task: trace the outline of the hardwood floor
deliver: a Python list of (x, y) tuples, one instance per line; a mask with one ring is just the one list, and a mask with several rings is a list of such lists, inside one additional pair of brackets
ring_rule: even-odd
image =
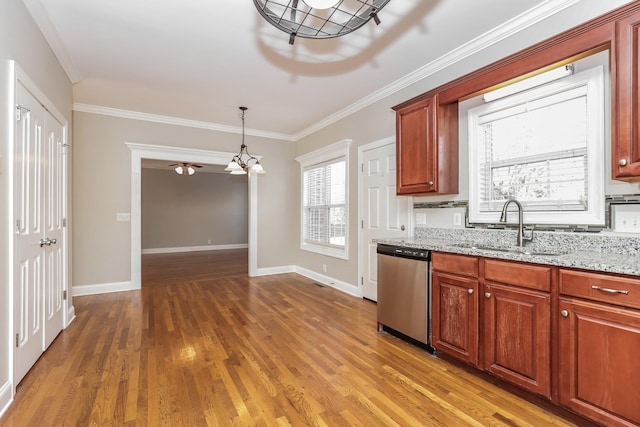
[(376, 306), (371, 302), (350, 296), (292, 273), (250, 279), (246, 274), (246, 259), (232, 251), (228, 253), (198, 253), (152, 256), (144, 260), (144, 282), (143, 290), (73, 298), (78, 318), (63, 331), (19, 385), (14, 403), (0, 421), (0, 426), (305, 426), (309, 425), (328, 426), (567, 426), (571, 424), (462, 370), (388, 334), (376, 332)]

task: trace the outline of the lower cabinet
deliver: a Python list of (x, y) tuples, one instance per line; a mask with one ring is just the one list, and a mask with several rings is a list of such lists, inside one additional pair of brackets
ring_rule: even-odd
[(484, 346), (484, 369), (495, 376), (535, 393), (551, 398), (550, 375), (550, 316), (551, 298), (549, 293), (535, 291), (486, 282), (482, 298), (484, 328), (482, 339)]
[(478, 300), (477, 296), (478, 280), (470, 278), (435, 272), (432, 275), (432, 336), (433, 346), (439, 351), (474, 365), (478, 364)]
[(640, 312), (604, 304), (588, 302), (575, 299), (561, 299), (559, 306), (561, 315), (558, 322), (559, 336), (559, 379), (558, 383), (560, 404), (577, 413), (608, 426), (636, 426), (640, 424), (640, 369), (638, 365), (640, 354)]
[(521, 388), (545, 397), (554, 403), (601, 425), (622, 427), (640, 426), (640, 278), (607, 273), (585, 271), (512, 261), (434, 252), (432, 280), (433, 290), (432, 307), (433, 345), (438, 352), (457, 358)]

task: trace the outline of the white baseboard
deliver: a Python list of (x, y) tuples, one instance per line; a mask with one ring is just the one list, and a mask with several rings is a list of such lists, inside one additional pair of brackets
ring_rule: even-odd
[(100, 294), (115, 292), (135, 290), (139, 288), (134, 287), (132, 281), (126, 282), (119, 282), (100, 284), (77, 286), (72, 286), (72, 296), (82, 296)]
[(65, 330), (75, 319), (75, 308), (72, 304), (71, 306), (67, 312), (67, 322), (65, 326)]
[(160, 248), (154, 248), (142, 249), (141, 252), (143, 254), (155, 254), (170, 253), (189, 252), (202, 251), (221, 250), (240, 249), (244, 249), (248, 248), (248, 244), (227, 244), (223, 245), (208, 245), (202, 246), (182, 247)]
[(10, 380), (0, 387), (0, 418), (8, 408), (13, 400), (12, 391), (12, 385)]
[(285, 266), (265, 268), (258, 268), (254, 277), (271, 275), (289, 273), (296, 272), (296, 266), (292, 265), (288, 265), (290, 266)]
[(333, 278), (299, 266), (296, 266), (295, 272), (301, 275), (336, 289), (356, 297), (361, 297), (359, 287)]

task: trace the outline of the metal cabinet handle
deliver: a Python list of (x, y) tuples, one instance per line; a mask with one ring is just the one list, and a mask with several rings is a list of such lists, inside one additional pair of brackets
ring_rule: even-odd
[(568, 310), (562, 310), (561, 313), (562, 316), (566, 318), (567, 316), (568, 318), (569, 314)]
[(593, 285), (591, 288), (602, 292), (616, 294), (621, 294), (628, 295), (630, 291), (625, 290), (621, 290), (608, 288), (604, 288), (599, 286)]
[(474, 290), (472, 289), (468, 289), (468, 294), (472, 295), (474, 292)]
[(626, 166), (628, 162), (627, 161), (627, 160), (623, 158), (618, 161), (619, 166)]
[(429, 180), (428, 185), (433, 186), (434, 185), (434, 181), (430, 181)]
[(491, 297), (491, 293), (487, 292), (484, 294), (486, 298), (490, 298)]

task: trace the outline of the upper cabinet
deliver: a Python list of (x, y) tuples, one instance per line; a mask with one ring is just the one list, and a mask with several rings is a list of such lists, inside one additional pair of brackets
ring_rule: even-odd
[(438, 95), (431, 97), (407, 102), (394, 107), (396, 111), (397, 153), (397, 194), (401, 195), (416, 194), (450, 194), (458, 192), (458, 126), (457, 103), (446, 105), (438, 105)]
[(616, 28), (615, 53), (616, 57), (617, 73), (616, 89), (613, 94), (615, 116), (613, 128), (612, 151), (612, 174), (614, 179), (629, 181), (640, 180), (640, 94), (638, 86), (640, 82), (640, 12), (617, 21)]

